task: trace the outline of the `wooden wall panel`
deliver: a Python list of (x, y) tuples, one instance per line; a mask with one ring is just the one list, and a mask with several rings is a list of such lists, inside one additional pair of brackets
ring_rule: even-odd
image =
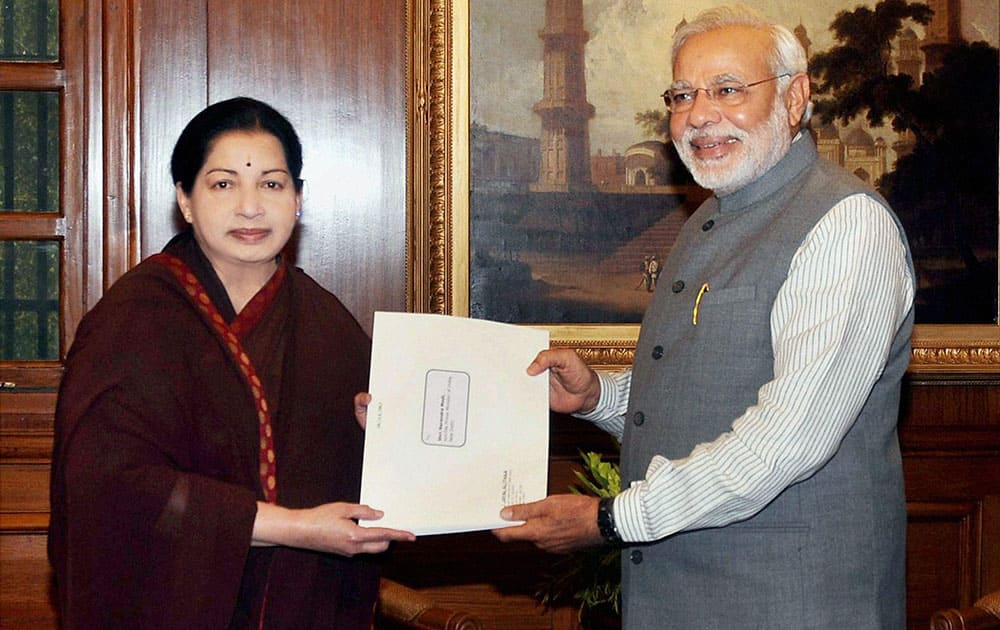
[(908, 616), (910, 628), (925, 628), (928, 616), (936, 609), (969, 606), (981, 595), (1000, 588), (1000, 537), (1000, 509), (1000, 382), (995, 375), (944, 375), (935, 377), (911, 377), (904, 390), (900, 431), (909, 518), (908, 537)]
[(55, 614), (52, 607), (49, 586), (51, 582), (51, 570), (46, 560), (46, 536), (42, 533), (22, 533), (0, 532), (0, 628), (7, 630), (48, 630), (56, 628)]
[(978, 591), (982, 510), (979, 502), (950, 502), (926, 503), (910, 502), (908, 506), (907, 574), (908, 592), (908, 617), (911, 621), (911, 627), (920, 627), (920, 621), (928, 619), (935, 610), (953, 606), (952, 602), (963, 602), (962, 606), (966, 606), (976, 599), (975, 595)]
[(5, 511), (24, 515), (31, 514), (47, 515), (49, 508), (48, 492), (50, 468), (47, 463), (21, 463), (14, 462), (4, 462), (2, 479), (0, 477), (0, 501)]
[(138, 155), (141, 166), (138, 173), (138, 197), (135, 201), (139, 218), (140, 259), (159, 252), (181, 225), (169, 169), (169, 162), (174, 143), (188, 120), (208, 104), (206, 0), (132, 0), (137, 4), (139, 26), (138, 43), (140, 64), (138, 97), (139, 103)]

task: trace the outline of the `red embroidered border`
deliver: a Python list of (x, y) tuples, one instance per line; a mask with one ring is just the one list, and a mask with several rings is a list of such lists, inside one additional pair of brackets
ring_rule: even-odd
[(220, 337), (236, 361), (249, 387), (257, 408), (260, 441), (259, 462), (260, 479), (267, 503), (276, 503), (276, 462), (271, 417), (262, 382), (258, 376), (249, 356), (243, 348), (240, 339), (260, 321), (271, 303), (287, 272), (286, 265), (282, 262), (270, 280), (251, 300), (230, 326), (225, 321), (192, 271), (178, 257), (162, 253), (152, 256), (151, 260), (170, 269), (183, 286), (190, 300), (199, 310)]

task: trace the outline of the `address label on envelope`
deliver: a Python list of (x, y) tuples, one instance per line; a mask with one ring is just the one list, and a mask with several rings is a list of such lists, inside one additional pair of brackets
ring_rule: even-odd
[(538, 352), (549, 347), (547, 330), (467, 318), (426, 314), (376, 312), (373, 329), (372, 356), (369, 389), (373, 399), (369, 405), (362, 475), (361, 502), (383, 511), (383, 519), (359, 522), (363, 526), (398, 528), (424, 535), (493, 529), (517, 524), (500, 519), (499, 512), (506, 505), (538, 500), (546, 496), (548, 464), (548, 375), (527, 376), (526, 369)]
[(427, 372), (425, 382), (425, 401), (422, 422), (423, 442), (428, 445), (462, 447), (466, 441), (470, 376), (464, 372), (432, 369)]

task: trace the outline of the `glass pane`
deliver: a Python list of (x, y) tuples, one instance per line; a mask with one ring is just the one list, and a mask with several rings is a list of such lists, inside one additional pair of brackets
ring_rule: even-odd
[(59, 324), (59, 270), (60, 250), (58, 241), (24, 241), (0, 240), (0, 360), (58, 360), (60, 355)]
[(58, 92), (0, 91), (0, 212), (59, 212), (59, 136), (60, 114)]
[(0, 61), (54, 61), (58, 59), (59, 51), (59, 0), (0, 0)]

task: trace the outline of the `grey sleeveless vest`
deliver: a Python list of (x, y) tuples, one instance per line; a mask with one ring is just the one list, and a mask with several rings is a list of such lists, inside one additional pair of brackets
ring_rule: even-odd
[[(887, 366), (834, 457), (813, 476), (788, 488), (751, 519), (723, 527), (679, 533), (653, 543), (625, 547), (622, 557), (625, 629), (671, 628), (731, 630), (745, 628), (852, 629), (887, 630), (905, 626), (905, 504), (900, 454), (896, 430), (901, 379), (910, 357), (911, 313), (893, 340)], [(769, 320), (776, 294), (786, 278), (791, 259), (810, 230), (840, 199), (863, 192), (889, 205), (847, 172), (819, 158), (812, 140), (805, 132), (782, 160), (763, 177), (731, 195), (707, 200), (687, 221), (665, 265), (660, 285), (644, 318), (637, 346), (622, 451), (624, 482), (642, 479), (653, 455), (683, 459), (697, 445), (730, 430), (732, 421), (757, 401), (757, 390), (774, 376)], [(700, 302), (698, 326), (691, 325), (696, 294), (705, 282), (711, 287)]]

